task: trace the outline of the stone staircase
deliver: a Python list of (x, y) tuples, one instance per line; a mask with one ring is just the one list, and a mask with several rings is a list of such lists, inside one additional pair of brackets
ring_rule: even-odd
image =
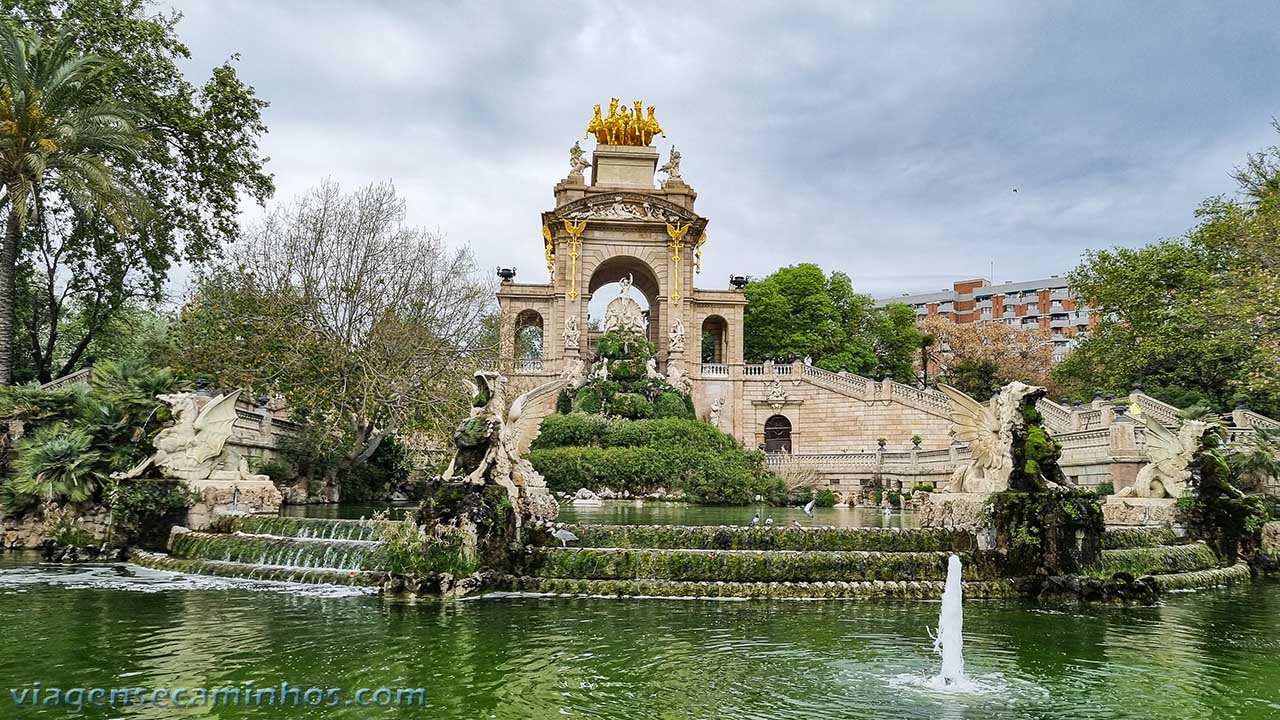
[[(717, 526), (566, 525), (580, 539), (569, 546), (530, 546), (515, 572), (499, 579), (497, 590), (560, 596), (824, 599), (873, 597), (935, 599), (942, 595), (949, 555), (956, 554), (963, 560), (965, 595), (982, 598), (1018, 595), (1016, 582), (1001, 575), (1000, 554), (979, 549), (973, 534), (937, 529), (841, 528), (760, 528)], [(135, 550), (132, 561), (151, 568), (235, 578), (379, 587), (387, 578), (379, 534), (385, 524), (374, 521), (247, 517), (230, 523), (226, 532), (174, 531), (166, 554)], [(1161, 590), (1202, 587), (1249, 579), (1248, 566), (1223, 567), (1204, 543), (1182, 543), (1169, 530), (1134, 528), (1107, 532), (1100, 566), (1088, 570), (1089, 577), (1108, 578), (1117, 573), (1151, 577)]]

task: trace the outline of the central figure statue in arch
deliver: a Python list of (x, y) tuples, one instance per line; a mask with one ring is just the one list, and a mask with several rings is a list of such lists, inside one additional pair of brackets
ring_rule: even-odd
[(605, 333), (615, 330), (624, 330), (643, 335), (647, 334), (647, 321), (640, 306), (629, 294), (633, 281), (633, 275), (629, 274), (619, 280), (620, 288), (619, 296), (611, 301), (606, 307), (603, 329)]

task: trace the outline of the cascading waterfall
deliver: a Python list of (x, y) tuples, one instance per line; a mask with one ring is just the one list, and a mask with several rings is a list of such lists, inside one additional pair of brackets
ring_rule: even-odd
[(962, 592), (962, 567), (960, 558), (954, 554), (949, 557), (947, 577), (943, 595), (937, 631), (934, 641), (934, 649), (942, 658), (941, 670), (934, 682), (948, 688), (958, 688), (968, 684), (964, 671), (962, 627), (963, 623)]
[(377, 525), (350, 521), (320, 521), (308, 519), (267, 518), (246, 523), (244, 528), (229, 534), (194, 532), (175, 536), (171, 549), (174, 563), (219, 575), (293, 581), (340, 582), (345, 584), (371, 582), (379, 575), (382, 563)]

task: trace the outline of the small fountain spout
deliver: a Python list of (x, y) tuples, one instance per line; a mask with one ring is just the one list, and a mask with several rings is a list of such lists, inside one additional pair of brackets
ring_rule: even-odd
[(936, 679), (946, 686), (960, 685), (965, 682), (963, 654), (963, 637), (962, 632), (963, 620), (961, 576), (962, 572), (961, 561), (957, 555), (950, 555), (947, 576), (939, 618), (938, 628), (934, 643), (935, 650), (942, 658), (941, 672)]

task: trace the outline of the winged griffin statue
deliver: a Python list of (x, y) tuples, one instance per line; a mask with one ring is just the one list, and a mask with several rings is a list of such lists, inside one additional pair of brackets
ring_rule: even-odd
[(1148, 498), (1178, 498), (1187, 493), (1187, 484), (1192, 474), (1191, 465), (1197, 452), (1202, 449), (1205, 433), (1213, 429), (1209, 423), (1194, 420), (1184, 421), (1176, 433), (1147, 416), (1142, 417), (1145, 428), (1145, 451), (1149, 461), (1138, 473), (1133, 486), (1116, 493), (1120, 497), (1133, 496)]
[(474, 374), (475, 383), (468, 383), (473, 395), (472, 411), (454, 433), (455, 454), (442, 479), (482, 485), (492, 483), (506, 488), (520, 516), (526, 514), (536, 518), (551, 520), (558, 514), (558, 506), (546, 489), (545, 481), (526, 458), (532, 444), (539, 434), (542, 420), (554, 412), (557, 394), (567, 385), (567, 379), (560, 378), (541, 385), (521, 395), (508, 408), (505, 395), (506, 378), (496, 371), (480, 370)]
[(115, 475), (117, 479), (139, 478), (151, 466), (170, 476), (191, 482), (211, 479), (267, 480), (267, 476), (250, 474), (245, 458), (239, 458), (234, 470), (224, 469), (224, 452), (227, 440), (231, 437), (236, 416), (236, 403), (241, 391), (237, 390), (228, 394), (221, 394), (202, 403), (202, 396), (195, 393), (162, 394), (156, 397), (173, 409), (174, 425), (159, 431), (152, 442), (156, 450), (154, 454), (127, 471)]
[(994, 409), (979, 403), (956, 388), (943, 384), (938, 385), (951, 401), (951, 416), (955, 438), (969, 445), (971, 453), (969, 462), (956, 468), (947, 488), (947, 492), (980, 493), (1002, 492), (1016, 485), (1015, 489), (1039, 489), (1061, 483), (1062, 475), (1056, 464), (1058, 448), (1043, 429), (1035, 403), (1046, 394), (1045, 388), (1014, 381), (1000, 390)]

